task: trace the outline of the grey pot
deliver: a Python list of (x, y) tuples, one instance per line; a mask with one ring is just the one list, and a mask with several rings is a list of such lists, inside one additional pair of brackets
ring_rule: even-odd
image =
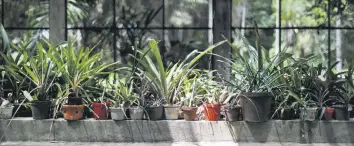
[(117, 108), (110, 107), (112, 108), (110, 108), (111, 116), (112, 120), (124, 120), (126, 118), (125, 109), (121, 107)]
[(10, 119), (12, 116), (12, 114), (14, 106), (10, 106), (8, 107), (0, 107), (0, 119)]
[(129, 107), (130, 119), (135, 120), (142, 120), (144, 115), (144, 109), (140, 107), (136, 106), (137, 107)]
[(168, 120), (177, 120), (179, 116), (180, 108), (179, 106), (164, 106), (165, 119)]

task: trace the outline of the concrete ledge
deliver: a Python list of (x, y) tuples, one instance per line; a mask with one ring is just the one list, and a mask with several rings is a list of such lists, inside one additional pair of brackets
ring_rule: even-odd
[[(302, 122), (297, 120), (287, 121), (274, 120), (263, 123), (250, 123), (242, 121), (238, 122), (231, 122), (219, 121), (215, 122), (199, 121), (185, 121), (181, 120), (175, 121), (149, 121), (143, 120), (139, 121), (129, 120), (124, 121), (102, 120), (96, 120), (90, 119), (78, 121), (67, 121), (62, 119), (48, 120), (32, 120), (32, 118), (17, 118), (12, 120), (10, 125), (6, 131), (3, 140), (8, 141), (54, 141), (77, 142), (212, 142), (216, 141), (245, 142), (279, 142), (302, 143), (354, 143), (354, 121), (326, 121)], [(4, 131), (10, 120), (0, 120), (0, 130), (3, 135)]]

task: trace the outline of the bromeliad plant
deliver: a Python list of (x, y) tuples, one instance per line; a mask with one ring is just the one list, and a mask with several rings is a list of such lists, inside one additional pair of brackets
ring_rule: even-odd
[(133, 56), (138, 62), (141, 68), (140, 69), (141, 72), (145, 73), (148, 79), (151, 83), (152, 88), (159, 98), (164, 99), (167, 105), (172, 105), (176, 103), (178, 98), (176, 96), (180, 90), (180, 85), (184, 83), (182, 83), (184, 78), (188, 77), (190, 73), (193, 69), (195, 65), (199, 60), (203, 56), (214, 49), (216, 47), (225, 42), (223, 41), (211, 46), (202, 52), (194, 51), (189, 54), (183, 61), (172, 64), (169, 68), (165, 68), (158, 46), (158, 42), (155, 40), (150, 40), (149, 45), (150, 49), (146, 51), (138, 51), (139, 56)]
[[(244, 114), (244, 120), (249, 121), (260, 122), (268, 120), (270, 118), (268, 116), (270, 112), (271, 104), (273, 97), (272, 93), (273, 89), (282, 87), (285, 84), (279, 83), (283, 75), (283, 69), (282, 64), (288, 60), (292, 55), (292, 54), (281, 52), (272, 58), (268, 57), (263, 54), (269, 54), (266, 49), (261, 46), (257, 23), (255, 23), (256, 31), (255, 29), (256, 35), (255, 48), (250, 44), (244, 36), (240, 35), (241, 40), (243, 41), (244, 45), (240, 47), (234, 45), (228, 41), (229, 45), (235, 50), (239, 50), (241, 48), (245, 48), (247, 52), (244, 56), (239, 51), (235, 51), (236, 54), (233, 60), (229, 60), (225, 59), (227, 64), (231, 64), (232, 68), (232, 78), (231, 82), (225, 81), (232, 87), (236, 88), (241, 94), (241, 104)], [(265, 58), (262, 56), (266, 56)], [(237, 82), (237, 84), (233, 83)]]
[[(64, 109), (64, 118), (70, 120), (77, 120), (82, 118), (83, 114), (84, 107), (82, 104), (82, 96), (88, 95), (86, 89), (87, 91), (87, 84), (91, 83), (91, 81), (95, 81), (99, 75), (106, 74), (105, 69), (118, 63), (114, 62), (109, 64), (101, 62), (102, 58), (103, 58), (102, 54), (103, 50), (97, 53), (92, 53), (95, 47), (91, 48), (87, 48), (79, 46), (74, 46), (74, 41), (69, 41), (69, 42), (56, 46), (49, 43), (49, 47), (52, 52), (48, 54), (50, 58), (56, 66), (57, 71), (61, 75), (59, 77), (62, 83), (62, 88), (68, 90), (68, 95), (61, 100), (55, 105), (59, 106), (63, 105), (66, 101), (69, 104), (64, 107), (67, 109), (74, 109), (69, 111)], [(75, 108), (79, 108), (79, 113), (75, 113)], [(68, 105), (79, 105), (73, 108)], [(69, 118), (74, 117), (76, 118)]]

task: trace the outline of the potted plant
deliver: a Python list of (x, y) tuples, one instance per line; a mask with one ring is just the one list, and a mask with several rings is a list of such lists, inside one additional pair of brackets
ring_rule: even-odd
[[(139, 51), (133, 56), (140, 66), (139, 71), (144, 73), (147, 79), (151, 86), (150, 90), (146, 97), (154, 97), (152, 98), (148, 98), (145, 102), (149, 105), (146, 109), (149, 117), (155, 117), (151, 119), (162, 119), (164, 115), (163, 114), (163, 106), (168, 111), (165, 117), (173, 119), (178, 119), (178, 113), (180, 106), (176, 105), (178, 97), (177, 96), (180, 91), (180, 87), (183, 83), (183, 79), (187, 77), (192, 70), (197, 61), (204, 55), (213, 50), (217, 46), (223, 43), (223, 42), (211, 46), (202, 52), (199, 52), (196, 50), (189, 54), (182, 62), (171, 65), (170, 64), (171, 68), (165, 69), (162, 58), (156, 40), (150, 40), (149, 43), (149, 50)], [(198, 55), (194, 57), (195, 54), (199, 54)], [(151, 101), (148, 100), (151, 99)]]
[[(268, 120), (270, 115), (271, 105), (272, 101), (274, 97), (272, 91), (276, 86), (283, 86), (275, 83), (282, 75), (281, 68), (281, 64), (288, 58), (292, 56), (292, 54), (281, 52), (272, 59), (268, 57), (264, 59), (263, 56), (263, 50), (266, 51), (261, 45), (258, 30), (257, 24), (255, 23), (256, 31), (256, 44), (254, 49), (250, 44), (244, 37), (240, 35), (240, 36), (244, 43), (244, 45), (242, 48), (247, 48), (247, 55), (242, 55), (239, 51), (235, 51), (236, 55), (234, 60), (227, 60), (226, 58), (226, 63), (230, 63), (232, 66), (232, 75), (234, 82), (240, 82), (243, 86), (237, 90), (241, 91), (240, 98), (240, 102), (243, 114), (243, 120), (251, 122), (263, 122)], [(234, 49), (239, 50), (240, 47), (235, 46), (228, 41), (229, 45)], [(232, 83), (228, 83), (233, 87), (238, 88), (238, 86), (234, 86)]]
[(221, 106), (225, 101), (228, 98), (229, 94), (227, 88), (227, 86), (225, 86), (223, 90), (221, 90), (222, 88), (217, 81), (210, 80), (204, 84), (208, 84), (209, 87), (206, 88), (208, 93), (204, 95), (205, 99), (203, 103), (203, 109), (204, 119), (208, 121), (218, 121), (220, 117), (221, 113)]
[(8, 119), (12, 117), (12, 112), (14, 107), (9, 100), (11, 98), (12, 94), (10, 92), (10, 96), (8, 96), (5, 100), (4, 91), (5, 74), (5, 71), (1, 71), (1, 78), (0, 83), (1, 81), (0, 93), (0, 97), (2, 100), (0, 108), (0, 119)]
[[(53, 71), (53, 65), (52, 60), (47, 56), (52, 52), (49, 50), (46, 52), (41, 42), (37, 46), (37, 50), (36, 55), (32, 56), (28, 59), (28, 63), (24, 65), (22, 69), (17, 69), (22, 75), (26, 76), (26, 78), (30, 80), (32, 85), (33, 90), (29, 91), (23, 91), (24, 96), (31, 102), (32, 112), (32, 117), (35, 119), (48, 119), (50, 115), (50, 109), (51, 105), (50, 96), (51, 90), (56, 82), (54, 82), (59, 72)], [(19, 67), (13, 64), (12, 65), (13, 68), (17, 68)]]
[[(83, 118), (84, 107), (82, 100), (82, 96), (87, 95), (86, 92), (87, 85), (93, 80), (97, 80), (97, 75), (107, 74), (104, 70), (113, 65), (118, 64), (115, 62), (110, 64), (102, 63), (102, 50), (97, 53), (91, 52), (96, 48), (87, 48), (79, 46), (74, 46), (74, 41), (67, 41), (69, 42), (56, 46), (49, 43), (48, 44), (51, 51), (53, 52), (49, 54), (50, 59), (54, 62), (60, 74), (60, 78), (65, 86), (67, 86), (69, 93), (67, 99), (61, 101), (56, 105), (60, 107), (62, 104), (62, 111), (64, 111), (64, 119), (69, 120), (78, 120)], [(93, 103), (94, 107), (102, 107), (101, 105), (97, 105)], [(98, 118), (106, 118), (104, 117), (97, 117), (97, 114), (93, 114)]]

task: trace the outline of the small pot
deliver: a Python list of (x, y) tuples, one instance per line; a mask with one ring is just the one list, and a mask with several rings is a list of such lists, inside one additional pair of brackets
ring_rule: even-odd
[(10, 119), (12, 116), (12, 112), (14, 108), (14, 106), (11, 106), (7, 107), (0, 107), (0, 119)]
[(319, 108), (315, 107), (317, 108), (305, 108), (307, 109), (303, 108), (300, 108), (300, 117), (302, 120), (309, 121), (314, 121), (316, 120), (317, 110)]
[(203, 104), (204, 110), (204, 114), (205, 120), (210, 121), (218, 121), (220, 117), (221, 105), (219, 104), (205, 104), (204, 106)]
[(197, 118), (197, 113), (198, 107), (183, 107), (182, 110), (184, 115), (183, 116), (186, 121), (195, 121)]
[(144, 109), (138, 106), (134, 106), (136, 107), (131, 107), (127, 108), (129, 109), (130, 117), (130, 119), (135, 120), (142, 120), (144, 116)]
[(83, 117), (85, 106), (83, 105), (63, 105), (62, 109), (63, 113), (63, 118), (66, 120), (79, 120), (83, 119)]
[(335, 105), (331, 107), (335, 108), (334, 109), (334, 113), (336, 121), (337, 120), (349, 120), (349, 115), (350, 117), (348, 109), (345, 105)]
[(326, 120), (332, 120), (333, 118), (333, 114), (335, 109), (330, 107), (326, 107), (325, 110), (325, 111), (324, 115)]
[(163, 106), (153, 106), (151, 107), (147, 107), (146, 109), (147, 113), (146, 117), (147, 116), (146, 118), (150, 120), (156, 121), (157, 120), (162, 120), (163, 118), (163, 113), (164, 109)]
[(179, 118), (179, 114), (180, 108), (179, 106), (175, 106), (171, 105), (173, 106), (164, 106), (165, 119), (170, 120), (177, 120)]
[(239, 121), (241, 113), (241, 107), (239, 106), (224, 106), (224, 110), (226, 118), (226, 121)]
[(50, 115), (50, 110), (51, 102), (49, 100), (45, 101), (43, 101), (33, 100), (32, 102), (31, 100), (32, 114), (33, 119), (37, 120), (44, 119), (48, 119)]
[(107, 120), (109, 115), (109, 108), (108, 108), (111, 103), (109, 102), (97, 103), (99, 102), (93, 102), (92, 104), (93, 108), (94, 114), (93, 114), (95, 119), (98, 120)]
[(111, 118), (114, 120), (124, 120), (126, 117), (125, 113), (125, 109), (121, 107), (117, 108), (115, 108), (111, 107), (110, 110), (111, 114)]
[(280, 119), (281, 120), (290, 120), (291, 118), (294, 114), (294, 110), (290, 108), (283, 108), (283, 109), (279, 111)]

